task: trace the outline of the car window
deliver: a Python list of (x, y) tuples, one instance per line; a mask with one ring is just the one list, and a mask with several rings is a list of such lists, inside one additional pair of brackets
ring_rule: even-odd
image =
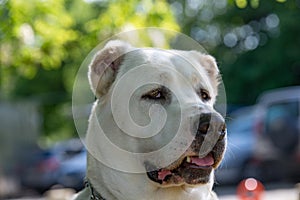
[(254, 118), (253, 113), (249, 112), (249, 113), (243, 115), (235, 116), (231, 119), (233, 120), (228, 123), (228, 134), (241, 134), (249, 132), (253, 127), (253, 122)]
[(287, 120), (289, 119), (294, 120), (298, 118), (299, 112), (299, 105), (297, 101), (292, 101), (288, 102), (284, 102), (271, 104), (272, 105), (268, 106), (266, 114), (266, 122), (265, 120), (266, 130), (267, 132), (275, 126), (282, 122), (282, 120)]
[(293, 155), (297, 148), (299, 139), (298, 121), (299, 109), (299, 105), (298, 101), (294, 100), (295, 101), (273, 103), (267, 108), (266, 117), (266, 121), (265, 131), (264, 135), (267, 137), (276, 148), (287, 156)]

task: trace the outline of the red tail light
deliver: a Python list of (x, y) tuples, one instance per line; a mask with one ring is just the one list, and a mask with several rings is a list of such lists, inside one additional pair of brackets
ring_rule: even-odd
[(53, 157), (54, 158), (50, 158), (41, 162), (38, 166), (38, 170), (41, 172), (46, 172), (53, 171), (57, 169), (58, 169), (59, 165), (59, 163), (57, 159)]
[(257, 120), (254, 126), (254, 131), (257, 135), (261, 135), (263, 132), (263, 128), (264, 124), (262, 120), (258, 120), (258, 122)]

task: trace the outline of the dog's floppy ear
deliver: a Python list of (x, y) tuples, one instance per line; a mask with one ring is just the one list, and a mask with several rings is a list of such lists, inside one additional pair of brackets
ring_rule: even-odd
[(89, 67), (88, 75), (91, 88), (94, 93), (98, 98), (106, 94), (111, 85), (115, 79), (118, 70), (124, 58), (124, 54), (130, 51), (132, 48), (128, 43), (118, 40), (114, 40), (107, 43), (103, 49), (96, 53)]
[(207, 72), (210, 78), (215, 89), (217, 89), (218, 83), (219, 85), (220, 74), (215, 58), (209, 55), (205, 54), (195, 51), (191, 51), (191, 52), (195, 57), (196, 59)]
[(213, 57), (209, 55), (202, 54), (201, 56), (202, 58), (200, 62), (205, 69), (206, 69), (208, 73), (211, 78), (218, 78), (219, 76), (219, 70), (216, 62), (214, 57)]

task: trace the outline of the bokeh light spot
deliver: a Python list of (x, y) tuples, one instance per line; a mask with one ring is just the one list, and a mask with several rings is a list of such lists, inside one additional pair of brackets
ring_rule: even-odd
[(250, 191), (254, 191), (257, 187), (258, 185), (257, 181), (253, 178), (250, 178), (245, 181), (245, 185), (246, 189)]
[(234, 47), (237, 43), (238, 39), (236, 35), (233, 33), (227, 33), (224, 37), (224, 44), (229, 47)]
[(247, 0), (236, 0), (235, 2), (237, 6), (237, 7), (242, 9), (246, 7), (247, 7), (247, 3), (248, 5)]
[(278, 27), (280, 19), (279, 21), (279, 19), (277, 15), (275, 14), (271, 14), (267, 16), (266, 19), (266, 24), (268, 27), (270, 29)]
[(286, 2), (286, 0), (276, 0), (277, 2), (282, 3)]

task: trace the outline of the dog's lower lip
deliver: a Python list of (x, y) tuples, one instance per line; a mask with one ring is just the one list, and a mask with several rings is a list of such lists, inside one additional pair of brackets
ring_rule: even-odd
[[(189, 184), (195, 184), (199, 183), (199, 180), (203, 180), (203, 178), (208, 176), (213, 168), (214, 162), (215, 164), (215, 159), (213, 153), (209, 153), (209, 154), (202, 158), (200, 158), (197, 156), (187, 156), (183, 159), (181, 164), (176, 168), (172, 169), (163, 168), (158, 170), (152, 171), (147, 172), (148, 177), (155, 182), (165, 185), (171, 180), (171, 182), (174, 182), (179, 184), (181, 181), (181, 183), (185, 182)], [(187, 175), (191, 173), (195, 175)]]

